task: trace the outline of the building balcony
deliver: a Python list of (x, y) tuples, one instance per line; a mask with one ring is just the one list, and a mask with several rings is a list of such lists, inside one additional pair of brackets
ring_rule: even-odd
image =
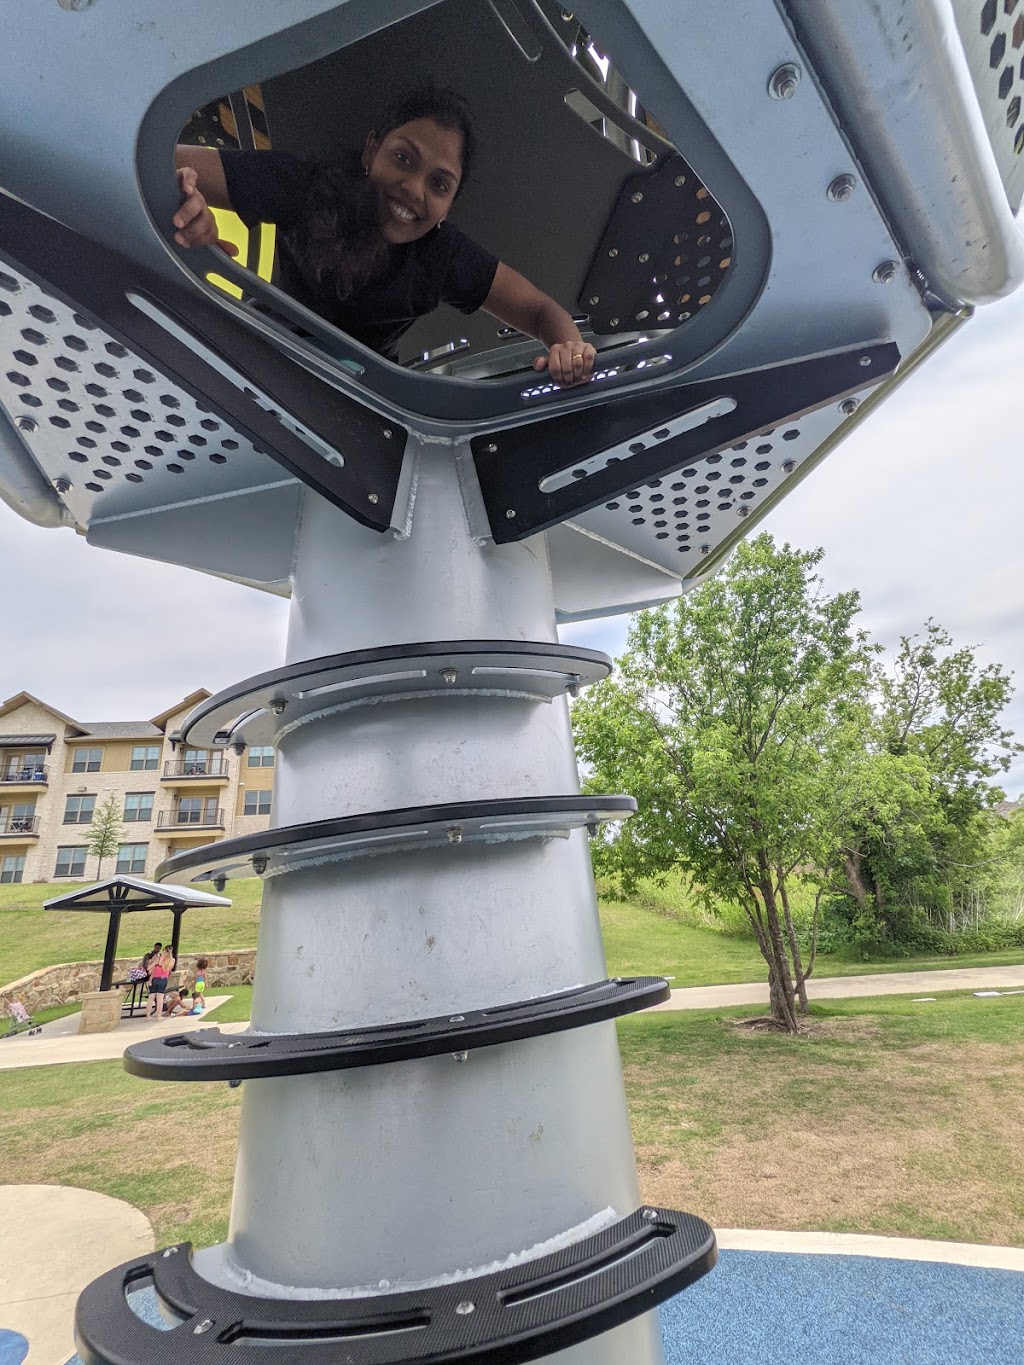
[(226, 782), (229, 778), (229, 765), (220, 754), (205, 760), (174, 760), (165, 762), (161, 781), (171, 782), (187, 782), (208, 780)]
[(39, 837), (39, 817), (18, 817), (3, 815), (0, 819), (0, 838), (15, 839), (34, 839)]
[(158, 812), (156, 830), (158, 834), (181, 836), (191, 834), (204, 834), (210, 831), (224, 828), (224, 808), (196, 811), (183, 811), (175, 810)]
[(0, 784), (5, 786), (18, 785), (29, 785), (36, 786), (48, 784), (48, 768), (43, 765), (34, 765), (6, 764), (0, 771)]

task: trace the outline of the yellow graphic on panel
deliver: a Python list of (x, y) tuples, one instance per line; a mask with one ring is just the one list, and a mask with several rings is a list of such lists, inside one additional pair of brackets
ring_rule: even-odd
[[(237, 262), (254, 271), (262, 280), (271, 281), (273, 268), (276, 232), (273, 224), (259, 224), (252, 230), (248, 229), (239, 217), (232, 211), (213, 209), (220, 238), (238, 247)], [(239, 299), (243, 298), (243, 291), (237, 284), (218, 274), (212, 272), (206, 275), (206, 280), (233, 297)]]

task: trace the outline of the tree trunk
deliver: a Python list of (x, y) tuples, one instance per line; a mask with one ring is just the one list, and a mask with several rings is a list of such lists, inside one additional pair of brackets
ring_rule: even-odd
[(759, 889), (765, 907), (771, 956), (769, 960), (773, 1018), (789, 1032), (795, 1034), (800, 1032), (796, 1017), (795, 992), (775, 896), (771, 864), (765, 850), (758, 850), (758, 863), (760, 872)]
[(805, 984), (805, 974), (802, 967), (801, 956), (792, 918), (785, 878), (781, 868), (777, 868), (777, 885), (782, 905), (786, 931), (792, 957), (796, 989), (799, 1000), (799, 1009), (802, 1014), (807, 1014), (809, 1010)]

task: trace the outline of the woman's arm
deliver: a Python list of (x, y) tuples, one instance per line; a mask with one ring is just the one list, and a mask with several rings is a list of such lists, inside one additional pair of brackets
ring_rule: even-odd
[(218, 245), (230, 255), (238, 254), (233, 244), (220, 240), (211, 208), (232, 209), (220, 153), (216, 149), (178, 144), (175, 149), (175, 167), (183, 201), (173, 219), (176, 244), (186, 247)]
[(533, 365), (539, 371), (547, 368), (553, 381), (564, 387), (588, 381), (596, 358), (596, 348), (584, 342), (570, 315), (555, 301), (506, 264), (499, 262), (490, 291), (483, 305), (484, 309), (502, 322), (538, 339), (548, 348), (548, 356), (539, 356)]

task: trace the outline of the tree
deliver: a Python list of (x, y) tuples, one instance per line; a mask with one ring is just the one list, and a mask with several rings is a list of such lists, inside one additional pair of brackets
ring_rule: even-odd
[(823, 552), (800, 552), (765, 535), (741, 544), (720, 575), (678, 602), (635, 616), (617, 677), (601, 684), (572, 707), (578, 750), (590, 769), (592, 790), (626, 790), (638, 798), (639, 813), (597, 847), (599, 864), (631, 890), (641, 878), (683, 869), (706, 894), (741, 904), (769, 970), (772, 1021), (789, 1032), (798, 1032), (798, 1009), (807, 1007), (803, 983), (813, 969), (814, 942), (806, 965), (802, 958), (789, 900), (792, 881), (799, 877), (824, 891), (853, 813), (878, 785), (879, 773), (868, 761), (872, 648), (852, 624), (860, 606), (856, 592), (827, 597), (815, 572)]
[(87, 850), (98, 858), (96, 877), (100, 879), (103, 860), (107, 857), (115, 854), (124, 835), (119, 800), (112, 792), (95, 812), (86, 839)]

